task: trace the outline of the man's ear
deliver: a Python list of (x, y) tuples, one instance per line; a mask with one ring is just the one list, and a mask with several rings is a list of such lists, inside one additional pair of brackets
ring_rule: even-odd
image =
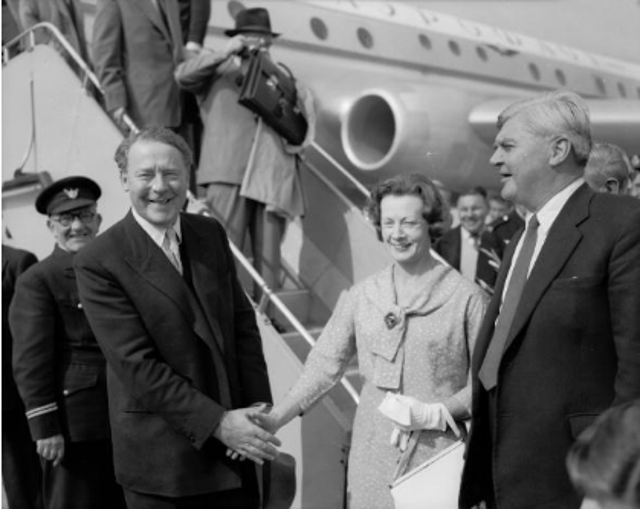
[(120, 174), (120, 181), (124, 191), (129, 192), (128, 176), (128, 172), (121, 169)]
[(53, 222), (50, 217), (48, 217), (46, 223), (47, 228), (52, 232), (54, 232), (54, 229)]
[(607, 178), (607, 179), (605, 183), (605, 187), (608, 193), (615, 194), (619, 194), (620, 192), (620, 184), (618, 180), (612, 177)]
[(549, 163), (553, 167), (561, 164), (569, 157), (571, 150), (572, 144), (567, 138), (559, 137), (551, 142), (551, 155)]

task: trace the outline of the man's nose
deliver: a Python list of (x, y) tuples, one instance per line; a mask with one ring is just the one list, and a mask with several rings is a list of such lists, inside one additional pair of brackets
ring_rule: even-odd
[(72, 229), (76, 230), (80, 229), (84, 227), (84, 225), (80, 218), (80, 216), (76, 215), (72, 216), (72, 220), (70, 226)]
[(166, 187), (166, 182), (162, 174), (158, 173), (157, 173), (154, 177), (151, 183), (152, 189), (155, 191), (160, 191), (164, 190), (167, 186)]

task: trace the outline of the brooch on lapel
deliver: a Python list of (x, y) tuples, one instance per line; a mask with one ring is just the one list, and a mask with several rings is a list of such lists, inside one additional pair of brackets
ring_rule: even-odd
[(385, 314), (384, 320), (386, 327), (390, 330), (394, 328), (398, 323), (398, 318), (391, 312), (389, 312), (386, 316)]

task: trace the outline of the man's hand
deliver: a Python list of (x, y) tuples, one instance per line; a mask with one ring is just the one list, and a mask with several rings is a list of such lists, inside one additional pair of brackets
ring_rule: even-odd
[(37, 440), (37, 452), (44, 460), (53, 461), (53, 466), (55, 467), (59, 465), (64, 457), (65, 449), (65, 443), (63, 435), (56, 435), (43, 439)]
[(279, 452), (274, 446), (281, 446), (279, 439), (253, 422), (254, 416), (262, 410), (254, 408), (245, 408), (225, 412), (218, 426), (214, 432), (214, 437), (244, 458), (248, 458), (261, 466), (266, 460), (273, 461)]
[(472, 506), (472, 509), (487, 509), (487, 505), (485, 501), (481, 501), (479, 504)]
[(124, 114), (125, 116), (126, 111), (124, 107), (119, 107), (111, 112), (111, 115), (118, 127), (124, 131), (129, 131), (129, 127), (126, 123), (124, 119)]
[(241, 34), (238, 34), (229, 39), (225, 48), (225, 54), (228, 59), (230, 56), (239, 54), (246, 46), (247, 40), (245, 36)]

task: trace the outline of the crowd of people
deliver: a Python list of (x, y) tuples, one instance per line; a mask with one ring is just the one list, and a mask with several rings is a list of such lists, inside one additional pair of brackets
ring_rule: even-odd
[[(275, 37), (266, 8), (240, 9), (224, 49), (203, 49), (205, 2), (98, 0), (92, 49), (93, 65), (106, 91), (105, 106), (117, 123), (129, 115), (140, 128), (123, 139), (114, 156), (118, 176), (132, 207), (123, 219), (100, 235), (99, 186), (89, 178), (75, 175), (55, 182), (41, 192), (34, 206), (45, 217), (55, 245), (52, 255), (39, 262), (29, 253), (3, 246), (3, 477), (10, 508), (150, 508), (266, 507), (255, 464), (263, 468), (278, 458), (278, 430), (313, 406), (336, 384), (356, 355), (363, 384), (349, 451), (348, 507), (366, 509), (395, 507), (389, 487), (410, 440), (417, 444), (408, 468), (434, 458), (462, 437), (467, 445), (459, 493), (460, 509), (636, 507), (640, 506), (640, 200), (640, 174), (620, 147), (592, 141), (588, 109), (583, 99), (571, 91), (555, 91), (513, 103), (500, 114), (491, 163), (501, 175), (501, 189), (493, 194), (478, 186), (451, 197), (425, 175), (403, 172), (374, 186), (366, 211), (391, 259), (389, 266), (357, 283), (340, 299), (295, 384), (281, 401), (273, 400), (254, 309), (237, 276), (229, 238), (240, 246), (249, 233), (257, 265), (272, 288), (279, 287), (280, 242), (286, 221), (305, 212), (296, 157), (313, 140), (315, 111), (309, 89), (297, 82), (299, 106), (310, 124), (303, 143), (294, 146), (237, 101), (250, 49), (267, 52)], [(203, 188), (212, 217), (183, 212), (194, 181)], [(21, 2), (19, 11), (51, 18), (58, 3), (72, 9), (74, 1)]]

